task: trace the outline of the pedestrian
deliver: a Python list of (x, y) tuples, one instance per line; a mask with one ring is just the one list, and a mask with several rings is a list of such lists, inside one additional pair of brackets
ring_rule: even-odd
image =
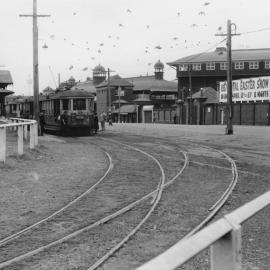
[(44, 133), (45, 119), (44, 111), (41, 111), (39, 119), (40, 121), (40, 136), (43, 136)]
[(99, 129), (99, 123), (97, 114), (95, 112), (94, 117), (94, 126), (95, 134), (97, 134), (97, 132)]
[(112, 122), (112, 116), (113, 115), (109, 114), (109, 125), (112, 126), (113, 125)]
[(105, 124), (106, 116), (105, 112), (102, 112), (100, 116), (101, 128), (102, 131), (105, 131)]
[(177, 117), (175, 113), (173, 119), (174, 120), (174, 124), (176, 124)]

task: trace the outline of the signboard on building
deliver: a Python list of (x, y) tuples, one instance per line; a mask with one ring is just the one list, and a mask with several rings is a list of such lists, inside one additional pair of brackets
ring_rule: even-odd
[[(234, 102), (241, 101), (239, 102), (246, 101), (255, 101), (270, 100), (270, 78), (269, 76), (267, 77), (262, 77), (234, 80), (232, 82), (232, 101)], [(226, 103), (227, 101), (227, 81), (223, 81), (225, 82), (220, 82), (219, 87), (219, 102)]]

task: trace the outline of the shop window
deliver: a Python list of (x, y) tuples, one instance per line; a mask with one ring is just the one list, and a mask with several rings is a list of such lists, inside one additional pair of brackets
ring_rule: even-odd
[(182, 71), (188, 71), (188, 64), (180, 64), (179, 66), (179, 70)]

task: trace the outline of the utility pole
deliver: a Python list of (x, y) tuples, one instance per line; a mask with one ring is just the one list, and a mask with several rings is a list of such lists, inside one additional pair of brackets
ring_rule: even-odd
[[(237, 35), (241, 35), (236, 33), (236, 25), (233, 23), (231, 23), (231, 20), (227, 20), (227, 34), (216, 34), (216, 36), (227, 36), (227, 98), (226, 111), (227, 127), (226, 134), (228, 135), (232, 135), (233, 133), (233, 126), (232, 122), (233, 118), (233, 111), (232, 92), (232, 59), (231, 48), (232, 46), (231, 37)], [(233, 35), (231, 32), (231, 28), (233, 24), (235, 32)]]
[(121, 92), (121, 88), (119, 85), (118, 90), (118, 106), (119, 104), (118, 113), (118, 123), (120, 123), (120, 114), (121, 116), (120, 111), (120, 100)]
[(189, 107), (188, 114), (189, 118), (188, 116), (188, 124), (192, 124), (192, 112), (191, 108), (192, 100), (192, 83), (191, 72), (192, 68), (191, 64), (188, 64), (188, 68), (189, 80), (189, 102), (188, 106), (189, 104), (188, 108)]
[(37, 12), (37, 0), (33, 0), (33, 14), (27, 15), (18, 15), (21, 17), (32, 17), (33, 19), (33, 79), (34, 83), (33, 84), (34, 104), (33, 109), (34, 107), (34, 118), (38, 123), (39, 125), (39, 84), (38, 55), (38, 30), (37, 21), (38, 17), (50, 17), (50, 15), (38, 15)]

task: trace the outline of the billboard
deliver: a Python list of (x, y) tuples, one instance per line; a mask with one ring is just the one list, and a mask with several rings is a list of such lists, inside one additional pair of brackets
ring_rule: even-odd
[[(270, 76), (266, 77), (262, 77), (234, 80), (232, 82), (232, 101), (234, 102), (241, 101), (239, 102), (246, 101), (255, 101), (270, 100)], [(219, 102), (226, 103), (227, 101), (227, 81), (224, 81), (219, 83)]]

